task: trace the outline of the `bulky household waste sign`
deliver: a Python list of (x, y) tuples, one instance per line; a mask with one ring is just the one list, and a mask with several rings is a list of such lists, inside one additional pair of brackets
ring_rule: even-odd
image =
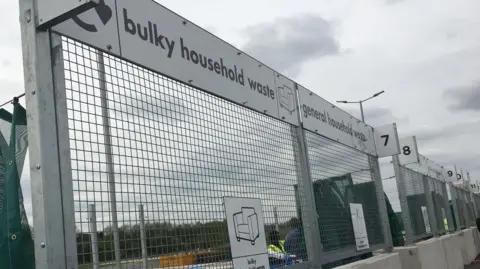
[(234, 269), (268, 269), (269, 265), (263, 219), (261, 203), (260, 199), (245, 198), (225, 197), (224, 200), (231, 250)]

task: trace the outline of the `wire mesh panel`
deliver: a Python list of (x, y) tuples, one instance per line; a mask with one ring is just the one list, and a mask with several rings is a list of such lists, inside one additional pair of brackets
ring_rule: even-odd
[[(177, 82), (110, 55), (102, 55), (92, 48), (64, 37), (63, 49), (73, 177), (78, 257), (81, 268), (95, 267), (93, 256), (98, 252), (100, 267), (115, 268), (113, 264), (121, 259), (122, 268), (141, 268), (144, 255), (148, 256), (147, 268), (173, 267), (201, 264), (208, 268), (232, 268), (227, 225), (223, 202), (224, 196), (261, 198), (267, 245), (278, 244), (279, 239), (285, 239), (284, 245), (286, 252), (303, 261), (309, 260), (302, 226), (309, 217), (301, 214), (305, 203), (298, 157), (298, 149), (292, 126)], [(351, 200), (365, 199), (367, 218), (371, 243), (382, 243), (375, 202), (370, 191), (370, 173), (353, 170), (367, 168), (366, 157), (330, 143), (328, 147), (337, 147), (336, 161), (326, 159), (324, 178), (354, 173), (349, 182), (329, 181)], [(337, 211), (328, 216), (348, 236), (336, 232), (342, 244), (355, 244), (351, 230)], [(336, 227), (328, 227), (323, 231), (332, 232)], [(270, 256), (271, 263), (275, 263), (275, 256)], [(340, 248), (341, 244), (335, 244), (332, 248)]]
[(468, 190), (462, 189), (461, 190), (462, 194), (464, 198), (466, 208), (466, 212), (468, 216), (468, 221), (467, 226), (475, 225), (475, 215), (474, 208), (470, 193)]
[(375, 185), (373, 178), (374, 171), (370, 167), (368, 155), (311, 132), (306, 131), (306, 137), (310, 168), (314, 191), (316, 209), (319, 216), (319, 224), (322, 244), (326, 255), (337, 255), (343, 251), (356, 248), (356, 243), (349, 203), (362, 204), (369, 242), (372, 250), (377, 245), (384, 244), (384, 237), (378, 207)]
[(477, 211), (477, 215), (480, 216), (480, 195), (478, 194), (474, 194), (473, 197), (474, 197), (474, 201), (476, 205)]
[(449, 211), (448, 206), (449, 206), (446, 202), (448, 198), (444, 197), (445, 191), (444, 192), (446, 183), (442, 181), (429, 177), (428, 180), (430, 187), (430, 194), (432, 197), (433, 206), (434, 210), (434, 215), (433, 217), (435, 220), (440, 233), (444, 233), (450, 230), (450, 226), (454, 226), (448, 222), (448, 215), (447, 215)]
[(402, 214), (401, 203), (398, 189), (396, 183), (396, 179), (393, 175), (393, 177), (387, 178), (382, 179), (383, 183), (383, 187), (386, 197), (386, 202), (388, 213), (389, 221), (391, 232), (393, 244), (394, 247), (398, 247), (405, 246), (405, 242), (404, 231), (405, 231), (404, 222)]
[[(431, 232), (427, 232), (427, 227), (425, 224), (426, 222), (423, 213), (427, 206), (427, 201), (425, 193), (425, 189), (423, 183), (423, 175), (419, 173), (400, 165), (401, 173), (403, 176), (403, 182), (405, 186), (406, 195), (406, 199), (408, 204), (409, 214), (413, 230), (413, 234), (415, 238), (422, 238), (431, 235)], [(401, 214), (405, 214), (408, 212), (403, 212), (403, 209)], [(431, 217), (427, 215), (429, 218)]]
[(457, 226), (458, 224), (460, 228), (465, 228), (467, 225), (468, 218), (468, 214), (466, 208), (465, 197), (462, 192), (460, 188), (454, 186), (454, 187), (450, 189), (455, 193), (454, 196), (456, 201), (457, 207), (458, 216), (459, 220), (457, 220)]

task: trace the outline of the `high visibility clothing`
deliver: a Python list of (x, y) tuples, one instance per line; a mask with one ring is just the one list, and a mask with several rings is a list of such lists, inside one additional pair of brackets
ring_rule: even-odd
[(274, 252), (281, 253), (285, 254), (286, 252), (284, 248), (284, 242), (286, 241), (282, 240), (280, 242), (279, 240), (279, 245), (281, 246), (277, 246), (273, 244), (270, 244), (268, 247), (268, 251)]

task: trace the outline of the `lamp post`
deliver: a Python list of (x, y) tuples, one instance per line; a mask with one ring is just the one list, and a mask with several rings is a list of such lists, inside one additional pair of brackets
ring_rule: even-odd
[(363, 122), (365, 122), (364, 115), (363, 107), (363, 103), (367, 101), (376, 97), (377, 97), (385, 92), (384, 90), (377, 93), (376, 93), (372, 96), (363, 100), (357, 101), (337, 101), (337, 103), (346, 103), (344, 104), (351, 103), (358, 103), (360, 104), (361, 116)]

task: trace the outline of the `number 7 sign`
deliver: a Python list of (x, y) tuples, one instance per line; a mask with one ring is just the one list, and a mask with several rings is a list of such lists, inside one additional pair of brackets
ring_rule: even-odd
[(374, 129), (375, 138), (375, 142), (378, 158), (392, 156), (400, 153), (400, 149), (397, 132), (396, 125), (395, 123), (390, 124), (378, 127)]

